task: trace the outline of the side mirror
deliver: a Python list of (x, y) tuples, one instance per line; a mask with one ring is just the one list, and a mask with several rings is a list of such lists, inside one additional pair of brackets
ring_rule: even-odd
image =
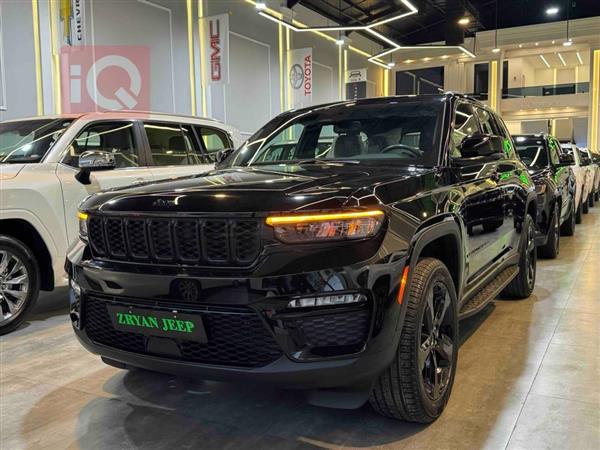
[(217, 166), (221, 164), (234, 152), (234, 148), (227, 148), (217, 152), (215, 158), (215, 162)]
[(560, 155), (559, 156), (559, 165), (562, 166), (567, 166), (574, 165), (575, 161), (573, 155), (569, 154), (562, 154)]
[(475, 134), (464, 138), (460, 144), (459, 149), (463, 158), (488, 157), (497, 154), (503, 154), (503, 138), (499, 136), (494, 136), (479, 134)]
[(90, 176), (91, 171), (110, 170), (115, 168), (116, 166), (115, 156), (111, 153), (103, 151), (86, 151), (79, 156), (78, 166), (80, 170), (75, 176), (76, 180), (85, 185), (89, 185), (91, 183)]

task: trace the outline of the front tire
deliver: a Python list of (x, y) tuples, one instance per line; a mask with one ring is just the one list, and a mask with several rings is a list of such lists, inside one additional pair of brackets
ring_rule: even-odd
[(589, 194), (588, 196), (582, 203), (582, 210), (583, 214), (588, 214), (589, 212)]
[(457, 299), (453, 281), (447, 268), (441, 261), (433, 258), (424, 258), (419, 261), (413, 271), (409, 291), (405, 296), (406, 306), (406, 314), (396, 355), (389, 367), (382, 373), (376, 381), (370, 396), (370, 403), (377, 412), (388, 417), (419, 423), (430, 423), (440, 416), (449, 399), (455, 375), (459, 340), (458, 325)]
[(561, 229), (561, 234), (565, 236), (570, 236), (574, 235), (575, 229), (575, 220), (576, 222), (575, 215), (576, 215), (575, 210), (575, 203), (572, 198), (570, 205), (570, 211), (569, 216), (566, 221), (562, 224)]
[(532, 217), (527, 214), (522, 226), (522, 237), (519, 250), (520, 254), (519, 265), (519, 272), (516, 277), (512, 280), (504, 290), (502, 295), (513, 298), (522, 299), (530, 296), (534, 288), (535, 284), (537, 261), (537, 255), (535, 243), (535, 229)]
[(40, 288), (39, 283), (40, 279), (38, 263), (32, 253), (24, 243), (10, 236), (0, 235), (0, 335), (8, 333), (17, 328), (25, 319), (28, 313), (34, 306), (37, 300)]
[(560, 241), (560, 225), (559, 227), (560, 217), (559, 210), (560, 206), (558, 204), (555, 206), (555, 210), (552, 221), (549, 227), (547, 241), (545, 245), (538, 248), (539, 256), (546, 258), (553, 259), (557, 257), (559, 253)]
[(579, 206), (576, 210), (576, 219), (575, 217), (576, 224), (581, 224), (582, 222), (582, 207), (580, 204)]
[(591, 208), (591, 207), (595, 207), (594, 206), (595, 193), (590, 193), (589, 198), (588, 206)]

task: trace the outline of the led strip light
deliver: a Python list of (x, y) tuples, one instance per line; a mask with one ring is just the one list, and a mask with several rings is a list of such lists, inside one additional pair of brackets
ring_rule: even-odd
[[(391, 67), (380, 58), (391, 54), (400, 50), (442, 49), (457, 49), (461, 51), (469, 57), (476, 57), (473, 53), (462, 46), (431, 45), (419, 46), (403, 46), (388, 38), (374, 29), (374, 28), (388, 23), (393, 22), (417, 13), (418, 9), (407, 0), (401, 0), (402, 4), (407, 7), (409, 11), (373, 23), (369, 25), (353, 26), (318, 26), (312, 27), (306, 26), (297, 21), (293, 20), (289, 22), (275, 15), (268, 9), (259, 10), (258, 14), (263, 17), (296, 32), (315, 32), (335, 42), (335, 38), (322, 33), (326, 31), (363, 31), (368, 33), (393, 47), (374, 55), (370, 55), (364, 51), (362, 54), (367, 57), (369, 62), (389, 70)], [(359, 49), (351, 48), (352, 50), (356, 51)]]

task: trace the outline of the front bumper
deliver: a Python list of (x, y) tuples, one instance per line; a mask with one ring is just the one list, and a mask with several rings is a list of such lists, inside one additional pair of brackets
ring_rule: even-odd
[[(404, 310), (396, 301), (399, 280), (405, 263), (403, 257), (391, 263), (368, 263), (339, 268), (271, 277), (253, 278), (212, 277), (178, 272), (175, 268), (139, 267), (134, 265), (100, 262), (85, 258), (85, 246), (71, 250), (67, 263), (67, 271), (80, 289), (79, 295), (71, 294), (71, 316), (76, 335), (86, 349), (124, 366), (138, 367), (160, 372), (223, 381), (260, 381), (283, 387), (309, 389), (347, 386), (371, 381), (390, 364), (396, 352)], [(156, 347), (156, 338), (114, 330), (107, 314), (107, 305), (127, 306), (198, 315), (206, 328), (208, 342), (203, 344), (175, 339), (167, 345)], [(288, 307), (289, 302), (301, 296), (332, 294), (343, 292), (361, 292), (368, 300), (358, 304), (293, 309)], [(183, 281), (196, 287), (198, 295), (196, 299), (183, 296), (177, 286)]]

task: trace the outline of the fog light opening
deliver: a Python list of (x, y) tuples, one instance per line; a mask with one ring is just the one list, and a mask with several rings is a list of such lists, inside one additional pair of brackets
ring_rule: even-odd
[(288, 308), (308, 308), (313, 307), (334, 306), (352, 304), (366, 302), (367, 299), (365, 295), (357, 293), (347, 293), (345, 294), (325, 295), (306, 297), (293, 300), (288, 303)]

